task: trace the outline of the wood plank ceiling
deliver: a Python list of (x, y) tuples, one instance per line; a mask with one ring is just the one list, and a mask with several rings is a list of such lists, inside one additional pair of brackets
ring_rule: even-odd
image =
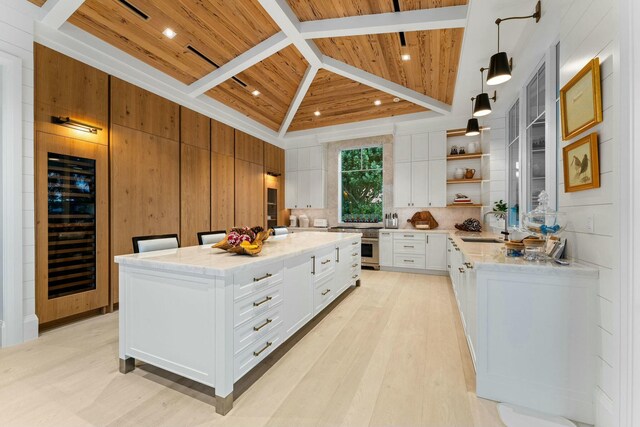
[[(281, 30), (256, 0), (86, 0), (68, 21), (185, 84), (190, 85)], [(453, 100), (464, 29), (443, 29), (428, 31), (327, 38), (313, 40), (323, 54), (448, 104)], [(295, 47), (289, 46), (208, 91), (206, 95), (230, 107), (273, 130), (279, 130), (309, 64)], [(405, 101), (393, 102), (393, 96), (320, 69), (288, 129), (293, 131), (425, 111), (426, 109)], [(467, 4), (466, 0), (329, 0), (286, 0), (300, 21), (304, 21), (462, 5)], [(160, 32), (168, 26), (178, 34), (171, 41)], [(409, 54), (411, 58), (408, 62), (401, 59), (402, 54)], [(41, 6), (45, 0), (29, 0)], [(251, 95), (254, 90), (260, 91), (259, 97)], [(383, 102), (378, 106), (373, 104), (374, 99)], [(321, 111), (321, 116), (315, 116), (314, 111)]]

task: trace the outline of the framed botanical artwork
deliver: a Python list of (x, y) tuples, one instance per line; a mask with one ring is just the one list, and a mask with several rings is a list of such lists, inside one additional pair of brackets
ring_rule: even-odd
[(573, 192), (596, 188), (600, 188), (600, 177), (598, 151), (598, 137), (596, 132), (595, 132), (563, 148), (564, 184), (565, 192)]
[(560, 90), (561, 118), (562, 136), (563, 140), (568, 140), (576, 136), (599, 123), (603, 121), (601, 92), (600, 69), (599, 57), (592, 60)]

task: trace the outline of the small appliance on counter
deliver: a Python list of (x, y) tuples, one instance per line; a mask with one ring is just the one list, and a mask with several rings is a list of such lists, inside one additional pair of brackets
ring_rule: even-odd
[(290, 215), (290, 227), (297, 227), (298, 220), (297, 216), (293, 215)]
[(308, 216), (307, 216), (304, 214), (303, 214), (299, 216), (299, 227), (304, 228), (308, 228), (309, 226), (309, 221), (310, 223)]
[(384, 228), (393, 229), (397, 229), (399, 224), (398, 217), (399, 216), (395, 213), (391, 214), (385, 214), (384, 223)]
[(313, 227), (316, 228), (326, 228), (328, 227), (328, 223), (327, 219), (323, 219), (319, 218), (318, 219), (314, 219), (313, 223)]

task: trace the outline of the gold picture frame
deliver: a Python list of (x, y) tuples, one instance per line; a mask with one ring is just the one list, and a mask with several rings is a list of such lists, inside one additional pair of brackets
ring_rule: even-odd
[(598, 148), (598, 134), (594, 132), (563, 148), (564, 186), (566, 193), (586, 190), (600, 187), (600, 178)]
[(600, 62), (598, 57), (593, 59), (574, 76), (560, 91), (560, 103), (562, 136), (563, 140), (568, 140), (578, 135), (588, 129), (602, 122), (603, 118), (601, 93)]

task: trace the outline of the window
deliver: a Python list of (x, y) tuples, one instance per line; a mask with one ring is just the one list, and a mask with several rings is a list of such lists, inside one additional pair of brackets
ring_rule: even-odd
[(519, 227), (519, 208), (520, 186), (520, 127), (519, 100), (509, 109), (508, 118), (508, 193), (507, 202), (509, 209), (508, 218), (508, 225), (511, 227)]
[(383, 204), (383, 150), (382, 146), (375, 146), (341, 151), (340, 160), (340, 192), (341, 196), (340, 211), (340, 222), (382, 222)]
[(527, 155), (528, 162), (527, 167), (527, 193), (529, 197), (527, 201), (527, 211), (531, 210), (536, 206), (540, 192), (546, 189), (546, 141), (545, 98), (545, 65), (544, 63), (532, 78), (527, 86), (527, 94), (528, 102), (526, 127), (527, 143), (526, 149), (528, 150)]

